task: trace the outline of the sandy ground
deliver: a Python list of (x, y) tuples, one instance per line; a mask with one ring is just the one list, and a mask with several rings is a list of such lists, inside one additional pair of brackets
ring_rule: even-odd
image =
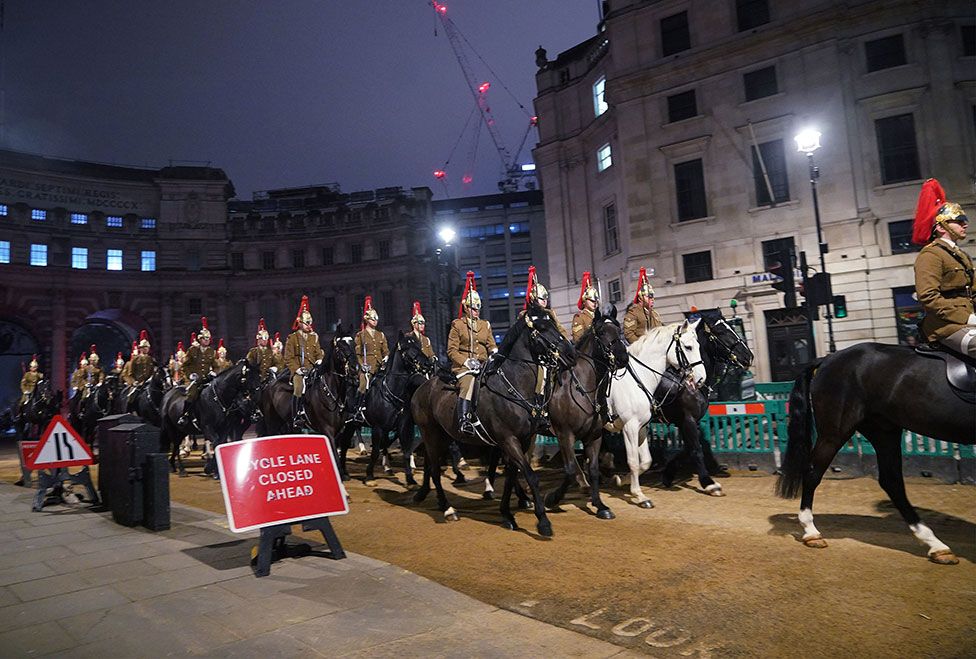
[[(976, 647), (976, 488), (909, 478), (908, 494), (934, 532), (961, 558), (958, 566), (933, 565), (873, 479), (826, 480), (817, 491), (816, 524), (831, 545), (818, 551), (798, 543), (797, 503), (773, 497), (773, 475), (737, 471), (721, 481), (728, 497), (706, 497), (689, 482), (664, 491), (652, 472), (644, 488), (657, 507), (647, 511), (630, 504), (621, 488), (610, 487), (604, 499), (618, 517), (611, 521), (597, 520), (576, 487), (558, 511), (550, 514), (556, 537), (547, 540), (537, 535), (532, 511), (517, 512), (521, 532), (500, 528), (497, 502), (481, 501), (481, 480), (464, 487), (448, 487), (448, 496), (462, 517), (458, 523), (444, 522), (433, 497), (418, 506), (402, 483), (403, 475), (362, 483), (366, 458), (358, 458), (351, 468), (354, 480), (346, 484), (352, 502), (350, 515), (333, 520), (344, 547), (402, 567), (494, 605), (606, 640), (628, 649), (661, 657), (780, 656), (934, 657), (974, 656)], [(171, 478), (172, 500), (223, 513), (223, 504), (218, 483), (202, 475), (201, 462), (191, 459), (188, 478)], [(0, 479), (17, 480), (16, 459), (11, 448), (0, 453)], [(545, 480), (551, 485), (559, 473), (545, 468)], [(470, 468), (467, 476), (478, 479), (478, 469)]]

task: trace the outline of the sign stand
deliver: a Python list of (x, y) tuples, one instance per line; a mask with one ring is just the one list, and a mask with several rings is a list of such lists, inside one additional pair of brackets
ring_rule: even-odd
[(84, 486), (86, 490), (85, 500), (94, 504), (98, 503), (99, 499), (91, 480), (89, 468), (85, 466), (81, 471), (75, 474), (70, 474), (66, 468), (58, 468), (51, 470), (38, 470), (38, 489), (33, 500), (32, 512), (39, 512), (48, 501), (47, 490), (54, 488), (50, 496), (56, 498), (59, 502), (64, 488), (64, 483), (78, 484)]
[[(36, 446), (29, 453), (22, 447), (23, 470), (38, 470), (38, 489), (33, 500), (32, 512), (40, 512), (48, 499), (47, 492), (51, 488), (53, 496), (60, 500), (65, 483), (83, 485), (86, 489), (86, 500), (97, 504), (99, 500), (91, 480), (88, 466), (95, 463), (92, 450), (84, 440), (61, 415), (55, 415), (46, 428)], [(84, 466), (82, 470), (75, 474), (69, 473), (67, 467)]]
[(30, 441), (22, 440), (17, 442), (18, 446), (18, 455), (21, 472), (21, 479), (15, 485), (31, 488), (32, 482), (32, 470), (27, 467), (30, 459), (30, 455), (36, 448), (39, 442), (37, 441)]
[[(256, 577), (269, 576), (271, 563), (280, 559), (298, 557), (308, 555), (312, 549), (305, 543), (294, 545), (287, 545), (286, 540), (287, 536), (291, 534), (291, 524), (282, 524), (273, 526), (262, 528), (256, 556), (252, 559), (252, 563)], [(321, 532), (330, 551), (329, 558), (335, 560), (344, 559), (346, 556), (338, 538), (327, 516), (303, 521), (301, 524), (304, 531), (310, 531), (317, 530)]]

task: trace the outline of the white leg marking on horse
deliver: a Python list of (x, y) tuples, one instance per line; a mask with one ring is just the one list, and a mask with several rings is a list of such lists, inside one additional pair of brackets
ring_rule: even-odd
[(616, 635), (626, 637), (632, 637), (637, 636), (651, 628), (653, 624), (649, 619), (641, 617), (636, 617), (624, 621), (613, 627), (611, 631)]
[(950, 548), (940, 541), (928, 526), (921, 522), (916, 525), (910, 525), (911, 530), (917, 539), (927, 546), (929, 555), (939, 551), (946, 551)]
[(414, 456), (411, 453), (410, 462), (410, 469), (412, 470), (416, 470), (417, 468)]
[(721, 485), (717, 483), (713, 483), (705, 488), (705, 492), (709, 494), (716, 491), (721, 491), (722, 489)]
[(815, 526), (813, 522), (813, 514), (811, 509), (807, 508), (801, 510), (798, 516), (798, 520), (803, 528), (804, 532), (802, 540), (805, 540), (822, 537), (820, 533)]
[(605, 609), (601, 608), (570, 621), (571, 624), (582, 626), (596, 630), (602, 629), (599, 625), (592, 624), (589, 620), (598, 616), (604, 613)]
[(384, 469), (388, 469), (390, 463), (388, 458), (386, 455), (382, 455), (382, 466)]
[(453, 515), (457, 515), (456, 511), (452, 506), (447, 509), (443, 513), (445, 518), (449, 517)]
[(484, 481), (485, 485), (485, 492), (494, 492), (494, 489), (490, 481), (489, 481), (486, 477)]

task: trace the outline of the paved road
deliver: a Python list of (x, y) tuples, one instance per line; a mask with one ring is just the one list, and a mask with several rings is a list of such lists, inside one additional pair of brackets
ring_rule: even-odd
[(107, 513), (94, 512), (85, 505), (48, 507), (39, 513), (29, 512), (32, 491), (0, 483), (0, 656), (117, 657), (153, 657), (176, 655), (255, 657), (365, 656), (524, 657), (551, 656), (621, 657), (632, 653), (617, 646), (493, 607), (389, 564), (353, 554), (338, 562), (316, 555), (274, 563), (270, 577), (254, 578), (247, 560), (257, 534), (234, 535), (225, 529), (225, 519), (197, 509), (174, 505), (172, 530), (156, 533), (116, 525)]

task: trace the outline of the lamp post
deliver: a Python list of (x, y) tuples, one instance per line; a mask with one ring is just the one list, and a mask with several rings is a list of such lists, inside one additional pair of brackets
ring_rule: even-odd
[[(819, 176), (819, 171), (814, 162), (814, 153), (820, 146), (821, 133), (811, 129), (805, 129), (795, 136), (798, 151), (806, 154), (808, 160), (809, 172), (818, 242), (818, 247), (821, 270), (826, 276), (825, 254), (829, 249), (823, 238), (816, 183)], [(826, 311), (825, 316), (827, 321), (828, 337), (828, 352), (836, 352), (836, 347), (832, 323), (833, 316), (830, 299), (826, 303)]]
[[(444, 297), (444, 317), (438, 321), (438, 333), (445, 332), (441, 342), (446, 347), (447, 327), (451, 322), (452, 318), (451, 307), (451, 292), (453, 288), (455, 275), (458, 271), (457, 234), (456, 230), (450, 225), (441, 225), (436, 232), (439, 240), (439, 245), (437, 249), (438, 261), (444, 268), (444, 282), (445, 286)], [(450, 249), (452, 253), (451, 258), (444, 254), (445, 249)], [(438, 303), (439, 311), (442, 306)]]

